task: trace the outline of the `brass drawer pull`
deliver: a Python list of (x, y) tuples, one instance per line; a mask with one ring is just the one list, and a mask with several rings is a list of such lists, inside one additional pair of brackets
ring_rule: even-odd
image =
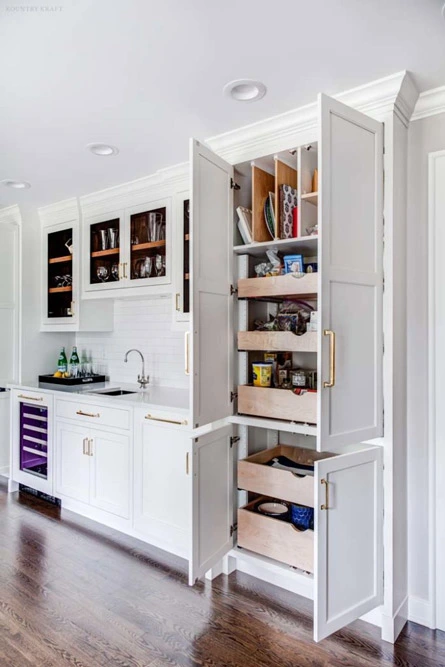
[(176, 311), (180, 312), (180, 293), (176, 293), (175, 297), (176, 299)]
[(186, 475), (189, 475), (189, 452), (187, 452), (186, 455)]
[(44, 400), (43, 397), (32, 397), (21, 394), (17, 396), (19, 397), (18, 398), (26, 400), (35, 401), (42, 401)]
[(89, 456), (93, 456), (93, 449), (92, 447), (93, 443), (93, 439), (88, 439), (88, 452), (87, 452)]
[(178, 425), (187, 425), (189, 421), (185, 420), (181, 421), (162, 418), (152, 416), (151, 414), (147, 414), (145, 417), (146, 420), (150, 420), (173, 424)]
[(330, 378), (328, 382), (325, 381), (323, 384), (324, 388), (331, 388), (335, 386), (336, 378), (336, 342), (335, 333), (331, 330), (325, 329), (323, 334), (330, 337), (330, 360), (329, 364), (330, 370)]
[(324, 478), (320, 480), (320, 483), (325, 486), (325, 503), (321, 505), (321, 510), (328, 510), (329, 508), (329, 496), (328, 481)]
[(87, 455), (87, 448), (86, 450), (87, 445), (86, 444), (88, 440), (89, 439), (85, 438), (83, 440), (83, 454), (86, 455)]
[(96, 414), (84, 412), (82, 410), (78, 410), (77, 412), (76, 410), (76, 414), (81, 416), (85, 416), (93, 418), (98, 418), (100, 417), (100, 413), (96, 413)]

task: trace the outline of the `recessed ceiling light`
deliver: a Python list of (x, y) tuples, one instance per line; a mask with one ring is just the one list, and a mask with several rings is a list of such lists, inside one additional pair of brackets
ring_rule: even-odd
[(5, 179), (0, 182), (4, 185), (4, 186), (16, 189), (27, 189), (31, 187), (31, 183), (24, 181), (20, 181), (9, 179)]
[(267, 91), (266, 87), (262, 82), (249, 79), (240, 79), (232, 81), (225, 85), (223, 91), (225, 96), (230, 97), (238, 101), (247, 102), (252, 102), (263, 98)]
[(87, 145), (87, 148), (94, 154), (100, 156), (113, 156), (118, 154), (119, 152), (118, 148), (114, 146), (101, 143), (92, 143)]

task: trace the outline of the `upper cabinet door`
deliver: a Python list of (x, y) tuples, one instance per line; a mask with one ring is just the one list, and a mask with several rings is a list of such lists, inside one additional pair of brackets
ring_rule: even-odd
[(228, 417), (233, 411), (230, 394), (233, 389), (233, 365), (232, 298), (230, 289), (233, 278), (232, 255), (233, 193), (232, 189), (233, 167), (195, 140), (191, 140), (191, 204), (190, 208), (191, 292), (192, 333), (191, 356), (193, 427), (197, 427)]
[(83, 241), (82, 245), (83, 259), (83, 288), (85, 292), (101, 292), (118, 289), (128, 277), (128, 263), (123, 262), (125, 255), (123, 248), (125, 240), (124, 227), (124, 210), (117, 210), (105, 215), (99, 215), (83, 219)]
[(319, 216), (321, 283), (318, 308), (320, 313), (319, 331), (321, 352), (319, 360), (319, 406), (318, 449), (337, 451), (351, 444), (355, 444), (383, 435), (382, 357), (383, 353), (383, 264), (383, 125), (376, 121), (324, 95), (319, 95), (320, 128), (319, 185)]
[(315, 572), (314, 617), (314, 640), (319, 641), (383, 603), (383, 451), (381, 447), (373, 447), (365, 450), (324, 459), (315, 463)]

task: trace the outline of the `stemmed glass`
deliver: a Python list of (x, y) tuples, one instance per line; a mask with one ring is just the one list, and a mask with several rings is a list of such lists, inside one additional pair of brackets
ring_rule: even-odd
[(162, 275), (163, 270), (164, 266), (163, 261), (163, 256), (157, 253), (155, 261), (155, 266), (156, 274), (158, 277)]
[(107, 280), (109, 273), (107, 267), (103, 266), (98, 266), (96, 272), (97, 277), (101, 282), (105, 282)]

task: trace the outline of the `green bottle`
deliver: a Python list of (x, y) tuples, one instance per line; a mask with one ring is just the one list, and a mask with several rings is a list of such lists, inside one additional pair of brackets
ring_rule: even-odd
[(70, 372), (71, 376), (76, 377), (78, 376), (79, 372), (80, 365), (80, 361), (78, 355), (76, 346), (73, 346), (72, 352), (70, 360)]
[(67, 372), (68, 362), (67, 364), (67, 359), (65, 351), (65, 347), (62, 347), (58, 360), (58, 371), (62, 373), (63, 373)]

